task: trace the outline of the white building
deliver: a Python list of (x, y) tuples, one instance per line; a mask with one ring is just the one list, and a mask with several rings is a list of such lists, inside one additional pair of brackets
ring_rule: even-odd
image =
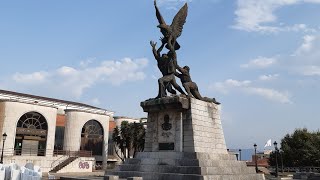
[(3, 142), (3, 138), (2, 134), (6, 133), (7, 135), (4, 145), (3, 151), (4, 155), (4, 163), (16, 163), (22, 166), (29, 162), (31, 162), (41, 167), (43, 172), (53, 171), (58, 172), (63, 172), (92, 171), (92, 166), (99, 165), (106, 167), (107, 162), (109, 121), (113, 117), (113, 112), (103, 109), (80, 103), (50, 98), (31, 95), (8, 91), (0, 90), (0, 123), (1, 143)]
[(120, 127), (122, 122), (125, 121), (127, 121), (129, 123), (140, 123), (141, 119), (133, 118), (122, 116), (116, 116), (114, 117), (115, 125), (119, 127)]

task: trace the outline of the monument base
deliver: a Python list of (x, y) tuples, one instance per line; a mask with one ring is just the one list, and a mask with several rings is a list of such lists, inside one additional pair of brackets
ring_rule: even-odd
[(247, 167), (245, 161), (237, 161), (235, 155), (223, 154), (193, 153), (187, 152), (142, 152), (137, 154), (136, 158), (132, 159), (127, 159), (125, 163), (118, 166), (116, 170), (111, 172), (107, 172), (108, 175), (116, 175), (121, 178), (134, 177), (143, 177), (144, 180), (263, 180), (265, 179), (263, 174), (256, 174), (254, 167)]
[(188, 99), (184, 97), (176, 96), (162, 98), (143, 101), (141, 105), (145, 112), (148, 112), (148, 116), (145, 147), (145, 152), (138, 153), (134, 159), (126, 159), (125, 163), (117, 167), (115, 171), (106, 172), (107, 175), (117, 175), (121, 178), (134, 177), (143, 177), (144, 180), (261, 180), (265, 179), (263, 174), (257, 174), (254, 167), (247, 167), (245, 161), (236, 161), (236, 156), (228, 153), (226, 146), (220, 118), (220, 106), (213, 103), (203, 101), (192, 98)]

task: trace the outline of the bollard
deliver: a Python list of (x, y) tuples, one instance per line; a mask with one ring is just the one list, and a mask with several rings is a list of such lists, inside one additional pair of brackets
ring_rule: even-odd
[(106, 175), (105, 177), (104, 175), (104, 180), (119, 180), (119, 176), (110, 175)]
[(143, 180), (143, 177), (128, 177), (127, 180)]

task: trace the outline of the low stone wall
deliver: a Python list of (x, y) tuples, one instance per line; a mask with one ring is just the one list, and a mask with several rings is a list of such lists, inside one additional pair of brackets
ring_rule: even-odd
[(32, 163), (37, 166), (40, 166), (42, 172), (49, 172), (51, 169), (51, 164), (56, 160), (62, 156), (53, 156), (49, 157), (41, 156), (16, 156), (6, 157), (5, 155), (4, 160), (4, 164), (7, 164), (14, 163), (20, 166), (25, 166), (26, 163)]
[[(32, 163), (37, 166), (40, 166), (42, 172), (48, 172), (54, 167), (51, 167), (52, 163), (56, 160), (63, 156), (59, 156), (48, 157), (34, 156), (13, 156), (11, 157), (4, 157), (4, 164), (7, 164), (14, 163), (20, 166), (25, 166), (26, 163)], [(58, 173), (73, 172), (92, 172), (95, 159), (94, 157), (79, 157), (74, 161), (62, 169), (63, 170), (58, 171)]]
[(78, 172), (92, 172), (93, 168), (93, 163), (94, 165), (95, 158), (91, 157), (79, 157), (71, 163), (56, 173)]

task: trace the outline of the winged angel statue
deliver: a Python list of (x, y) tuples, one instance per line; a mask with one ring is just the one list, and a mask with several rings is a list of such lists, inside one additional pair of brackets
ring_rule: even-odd
[(181, 34), (183, 29), (183, 25), (185, 24), (187, 15), (188, 13), (188, 7), (187, 3), (181, 8), (174, 18), (171, 25), (167, 25), (159, 10), (157, 6), (156, 0), (154, 0), (154, 4), (156, 11), (156, 16), (159, 22), (159, 25), (156, 27), (160, 28), (160, 30), (164, 37), (162, 38), (162, 42), (163, 44), (167, 43), (167, 44), (166, 48), (169, 49), (171, 48), (167, 45), (172, 45), (176, 51), (177, 50), (180, 49), (180, 46), (176, 40)]
[[(176, 91), (174, 89), (178, 90), (182, 95), (186, 95), (188, 97), (193, 97), (197, 99), (218, 104), (221, 104), (213, 98), (202, 97), (199, 92), (197, 84), (191, 80), (190, 69), (187, 65), (183, 68), (180, 67), (177, 62), (177, 57), (176, 50), (180, 49), (180, 46), (176, 39), (181, 36), (188, 12), (188, 7), (187, 3), (183, 6), (175, 16), (173, 20), (171, 25), (167, 25), (159, 10), (157, 6), (156, 0), (154, 0), (154, 4), (156, 12), (156, 16), (159, 23), (158, 27), (163, 35), (163, 38), (161, 38), (162, 44), (158, 50), (156, 50), (156, 43), (152, 41), (150, 43), (154, 56), (157, 61), (157, 65), (163, 76), (158, 79), (159, 90), (157, 98), (161, 98), (167, 95), (166, 90), (172, 94), (176, 94)], [(179, 77), (182, 84), (187, 93), (187, 94), (183, 91), (181, 87), (176, 83), (175, 76)], [(168, 53), (160, 54), (164, 47), (165, 46), (169, 51)], [(178, 70), (181, 74), (176, 71)]]
[[(181, 35), (183, 27), (186, 21), (187, 13), (188, 8), (186, 3), (175, 16), (171, 25), (167, 25), (161, 15), (159, 10), (157, 6), (156, 0), (154, 0), (154, 4), (156, 11), (156, 16), (160, 24), (156, 27), (159, 27), (163, 37), (161, 38), (162, 44), (158, 50), (156, 50), (156, 43), (152, 41), (150, 43), (154, 56), (158, 63), (158, 67), (161, 72), (163, 76), (158, 81), (159, 86), (159, 90), (157, 98), (165, 97), (167, 95), (166, 91), (176, 95), (176, 91), (172, 87), (172, 86), (182, 94), (186, 95), (185, 94), (181, 87), (176, 83), (175, 76), (176, 70), (178, 66), (177, 62), (177, 58), (176, 51), (181, 47), (175, 40)], [(160, 54), (164, 47), (164, 46), (170, 51), (167, 53)]]

